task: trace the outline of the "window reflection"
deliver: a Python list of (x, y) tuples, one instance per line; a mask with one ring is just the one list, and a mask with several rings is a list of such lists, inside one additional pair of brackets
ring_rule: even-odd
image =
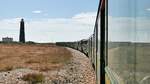
[(119, 81), (120, 83), (129, 84), (150, 84), (150, 65), (149, 67), (150, 61), (150, 14), (150, 1), (148, 0), (109, 0), (108, 5), (108, 12), (109, 10), (108, 17), (108, 41), (109, 39), (108, 46), (109, 50), (108, 51), (108, 62), (109, 68), (113, 71), (115, 76)]

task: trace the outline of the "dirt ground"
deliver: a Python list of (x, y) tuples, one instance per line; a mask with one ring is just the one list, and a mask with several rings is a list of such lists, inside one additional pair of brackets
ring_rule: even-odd
[(95, 72), (89, 59), (82, 53), (76, 50), (70, 48), (62, 47), (57, 46), (53, 44), (6, 44), (0, 44), (0, 84), (95, 84), (96, 79), (95, 76)]
[(72, 55), (71, 54), (68, 50), (62, 47), (60, 47), (50, 44), (52, 45), (44, 44), (46, 45), (41, 44), (35, 45), (37, 44), (28, 45), (30, 44), (0, 44), (0, 71), (5, 71), (20, 68), (27, 68), (36, 70), (45, 71), (53, 69), (59, 68), (67, 62), (68, 62)]

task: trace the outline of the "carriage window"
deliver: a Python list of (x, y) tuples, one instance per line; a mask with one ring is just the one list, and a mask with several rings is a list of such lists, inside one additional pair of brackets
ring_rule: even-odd
[(118, 84), (123, 84), (121, 83), (128, 84), (150, 84), (150, 65), (149, 67), (150, 61), (150, 23), (150, 1), (148, 0), (109, 0), (108, 5), (108, 52), (108, 65), (113, 74), (120, 83)]

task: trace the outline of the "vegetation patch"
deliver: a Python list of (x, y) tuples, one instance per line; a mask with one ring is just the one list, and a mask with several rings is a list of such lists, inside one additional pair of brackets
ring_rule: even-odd
[(31, 44), (33, 45), (25, 44), (21, 44), (23, 45), (17, 44), (0, 44), (0, 71), (8, 71), (14, 69), (18, 69), (17, 67), (27, 68), (35, 70), (44, 71), (46, 71), (58, 69), (65, 65), (65, 64), (69, 62), (72, 56), (71, 52), (65, 48), (63, 47), (59, 47), (54, 44)]
[(13, 70), (13, 67), (11, 66), (7, 66), (3, 68), (0, 68), (0, 72), (4, 72)]
[(35, 84), (44, 82), (45, 77), (44, 76), (43, 74), (39, 73), (40, 74), (36, 73), (31, 73), (24, 75), (22, 78), (22, 80), (27, 81), (31, 84)]
[(30, 64), (35, 63), (41, 63), (37, 60), (29, 60), (24, 63)]

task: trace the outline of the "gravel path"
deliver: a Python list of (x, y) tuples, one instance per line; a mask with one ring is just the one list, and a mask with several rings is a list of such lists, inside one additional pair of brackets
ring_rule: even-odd
[(71, 75), (67, 77), (70, 77), (70, 79), (75, 79), (71, 82), (73, 82), (73, 84), (95, 84), (95, 73), (92, 67), (91, 63), (87, 57), (82, 53), (78, 51), (77, 51), (69, 48), (67, 49), (71, 51), (73, 56), (72, 61), (69, 65), (70, 69), (68, 73)]
[(95, 84), (95, 73), (89, 60), (86, 56), (78, 51), (74, 50), (70, 48), (66, 48), (70, 51), (71, 51), (73, 56), (70, 62), (69, 62), (62, 68), (54, 71), (40, 72), (35, 70), (25, 69), (16, 69), (11, 71), (5, 72), (1, 72), (0, 75), (0, 84), (30, 84), (29, 82), (25, 81), (24, 81), (20, 78), (24, 77), (22, 76), (30, 73), (42, 73), (44, 75), (45, 79), (43, 83), (37, 83), (40, 84)]

